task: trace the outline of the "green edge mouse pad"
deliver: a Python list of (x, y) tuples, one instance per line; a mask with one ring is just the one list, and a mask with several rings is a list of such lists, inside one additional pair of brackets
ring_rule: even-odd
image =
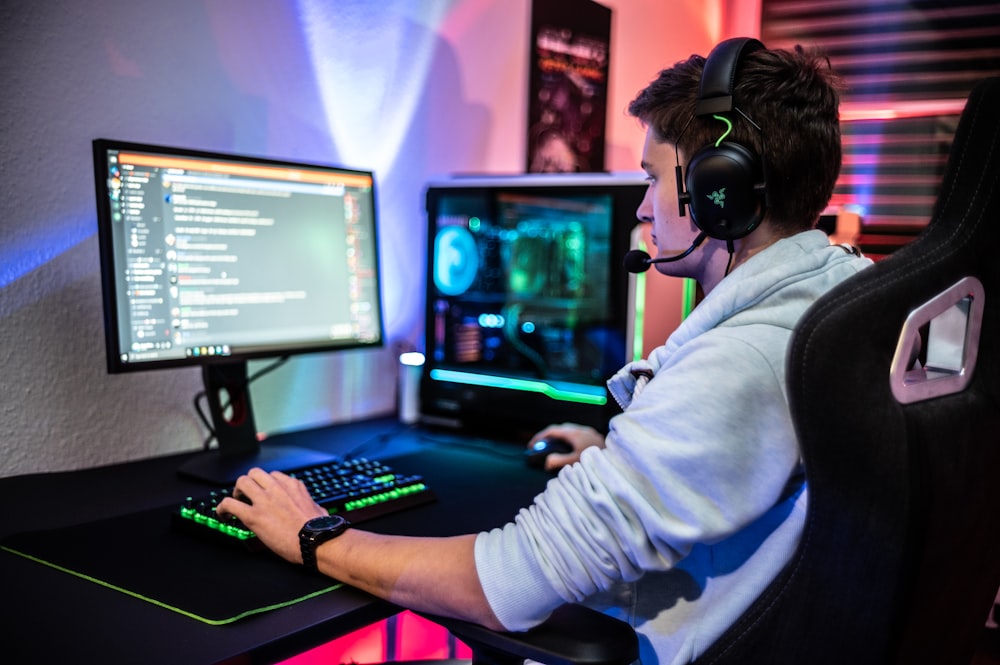
[(171, 506), (69, 527), (14, 534), (0, 541), (0, 549), (212, 625), (231, 623), (245, 617), (299, 602), (338, 589), (341, 584), (287, 563), (266, 551), (250, 552), (237, 545), (218, 544), (172, 529), (170, 523)]

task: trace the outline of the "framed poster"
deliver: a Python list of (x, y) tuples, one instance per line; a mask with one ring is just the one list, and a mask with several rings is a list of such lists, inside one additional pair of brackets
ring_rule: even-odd
[(611, 9), (591, 0), (533, 0), (531, 14), (529, 99), (526, 171), (530, 173), (553, 172), (599, 172), (605, 170), (604, 161), (611, 22)]

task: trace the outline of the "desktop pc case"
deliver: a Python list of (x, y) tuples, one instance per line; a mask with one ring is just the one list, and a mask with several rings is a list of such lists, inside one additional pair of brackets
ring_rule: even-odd
[(638, 238), (636, 212), (648, 185), (641, 174), (539, 174), (502, 177), (459, 177), (430, 183), (426, 191), (427, 247), (425, 362), (420, 383), (420, 419), (425, 425), (453, 427), (464, 432), (520, 442), (547, 424), (572, 421), (606, 431), (609, 418), (619, 410), (605, 389), (607, 379), (634, 356), (636, 279), (622, 268), (622, 259)]

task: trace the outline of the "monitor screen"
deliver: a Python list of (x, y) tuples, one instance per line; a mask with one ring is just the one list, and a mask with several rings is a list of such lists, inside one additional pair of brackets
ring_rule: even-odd
[(93, 141), (108, 370), (112, 373), (186, 366), (202, 366), (210, 408), (235, 411), (215, 398), (223, 389), (231, 402), (243, 397), (238, 422), (213, 422), (223, 456), (234, 457), (258, 452), (246, 382), (246, 360), (381, 345), (383, 341), (373, 173), (359, 170), (98, 139)]
[(504, 178), (460, 178), (428, 187), (426, 204), (429, 224), (425, 349), (426, 360), (421, 385), (421, 412), (425, 422), (447, 424), (521, 439), (547, 424), (569, 420), (603, 429), (617, 408), (606, 392), (606, 380), (630, 359), (631, 280), (621, 264), (637, 224), (636, 212), (648, 185), (640, 176), (592, 175), (539, 175)]

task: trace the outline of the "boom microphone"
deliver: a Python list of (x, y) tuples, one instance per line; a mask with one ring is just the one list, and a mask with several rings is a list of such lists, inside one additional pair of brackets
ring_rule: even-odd
[(650, 268), (652, 259), (649, 254), (641, 250), (635, 249), (626, 253), (623, 260), (623, 266), (626, 271), (637, 274), (647, 271)]
[(684, 258), (693, 252), (704, 240), (707, 236), (706, 232), (701, 232), (695, 239), (690, 247), (682, 253), (669, 257), (651, 258), (649, 254), (641, 250), (631, 250), (624, 255), (623, 266), (626, 271), (637, 274), (647, 271), (653, 263), (673, 262)]

